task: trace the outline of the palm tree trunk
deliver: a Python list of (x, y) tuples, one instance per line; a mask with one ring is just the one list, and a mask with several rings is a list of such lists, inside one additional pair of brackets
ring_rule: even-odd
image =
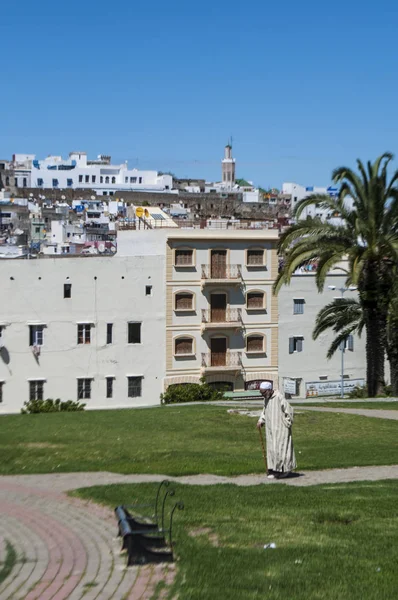
[(392, 393), (393, 396), (398, 397), (398, 314), (396, 317), (394, 313), (390, 312), (389, 319), (387, 334), (387, 354), (390, 365), (390, 373)]
[(361, 303), (363, 307), (366, 331), (366, 349), (367, 383), (368, 393), (369, 397), (374, 397), (383, 393), (385, 384), (385, 356), (387, 324), (388, 302), (388, 295), (384, 288), (383, 273), (381, 272), (380, 265), (376, 262), (369, 262), (364, 275), (364, 277), (359, 287)]

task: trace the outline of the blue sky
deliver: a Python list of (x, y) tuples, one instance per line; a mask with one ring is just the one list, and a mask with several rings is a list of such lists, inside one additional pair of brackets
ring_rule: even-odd
[(119, 162), (128, 159), (131, 166), (170, 170), (181, 176), (220, 179), (220, 161), (227, 138), (233, 136), (238, 176), (249, 178), (259, 185), (280, 187), (282, 181), (296, 181), (305, 185), (329, 184), (331, 169), (344, 163), (352, 167), (357, 156), (367, 160), (387, 150), (395, 153), (398, 136), (397, 102), (398, 92), (397, 64), (398, 2), (391, 0), (336, 0), (327, 3), (312, 0), (273, 2), (266, 0), (161, 1), (123, 0), (69, 0), (65, 3), (43, 0), (36, 1), (7, 2), (0, 23), (2, 56), (0, 104), (0, 158), (9, 158), (13, 152), (66, 155), (71, 150), (86, 150), (91, 157), (104, 152)]

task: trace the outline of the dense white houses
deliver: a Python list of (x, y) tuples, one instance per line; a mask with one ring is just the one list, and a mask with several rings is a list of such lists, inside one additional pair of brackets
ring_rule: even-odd
[(111, 164), (111, 157), (102, 155), (94, 160), (88, 159), (86, 152), (70, 152), (68, 158), (64, 159), (60, 156), (49, 156), (44, 159), (37, 159), (35, 154), (14, 154), (8, 168), (14, 171), (13, 181), (6, 181), (5, 185), (11, 185), (18, 187), (65, 189), (88, 189), (93, 190), (100, 195), (114, 195), (116, 191), (131, 190), (149, 191), (153, 192), (160, 191), (164, 192), (171, 191), (173, 186), (172, 176), (167, 174), (161, 175), (156, 171), (144, 171), (128, 168), (127, 162), (117, 165)]

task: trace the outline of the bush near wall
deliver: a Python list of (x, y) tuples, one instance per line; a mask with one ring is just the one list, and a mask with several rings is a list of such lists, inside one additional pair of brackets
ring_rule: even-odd
[(161, 402), (163, 404), (184, 403), (195, 402), (214, 401), (223, 399), (224, 391), (219, 389), (216, 389), (206, 383), (199, 384), (189, 384), (173, 385), (169, 386), (166, 392), (160, 396)]
[(26, 401), (23, 408), (21, 409), (21, 413), (24, 414), (50, 413), (57, 412), (68, 412), (83, 411), (86, 405), (77, 401), (70, 400), (63, 402), (59, 399), (54, 400), (52, 399), (48, 399), (44, 400), (34, 400)]

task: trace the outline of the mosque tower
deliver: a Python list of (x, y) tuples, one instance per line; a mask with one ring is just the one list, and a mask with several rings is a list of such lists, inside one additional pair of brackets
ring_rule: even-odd
[(225, 147), (224, 154), (224, 158), (222, 161), (222, 182), (225, 187), (233, 188), (235, 181), (235, 160), (232, 156), (232, 137)]

